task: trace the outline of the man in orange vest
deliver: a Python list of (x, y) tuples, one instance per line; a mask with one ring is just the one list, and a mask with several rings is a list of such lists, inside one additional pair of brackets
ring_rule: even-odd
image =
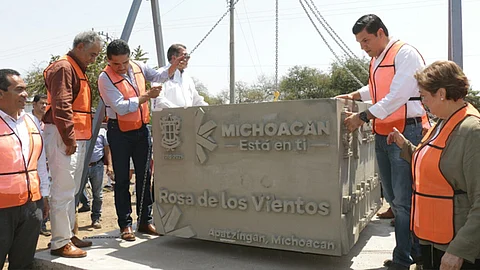
[[(0, 159), (0, 206), (0, 268), (3, 268), (7, 254), (9, 262), (9, 269), (30, 269), (33, 261), (42, 220), (48, 214), (48, 176), (45, 155), (43, 151), (43, 144), (40, 131), (33, 119), (23, 111), (27, 98), (26, 85), (18, 72), (10, 69), (0, 69), (0, 150), (1, 154)], [(44, 200), (44, 209), (37, 208), (37, 204), (40, 200)]]
[(88, 65), (94, 62), (100, 52), (103, 45), (100, 36), (94, 31), (79, 33), (74, 39), (73, 48), (69, 53), (47, 67), (44, 72), (45, 82), (47, 89), (47, 96), (49, 104), (45, 115), (43, 119), (45, 124), (44, 135), (47, 157), (52, 178), (51, 195), (51, 224), (52, 230), (51, 255), (75, 258), (86, 256), (86, 252), (79, 248), (91, 246), (92, 241), (82, 241), (72, 233), (75, 225), (75, 196), (78, 192), (80, 187), (86, 148), (86, 142), (92, 137), (91, 92), (85, 71)]
[(409, 164), (404, 160), (400, 158), (400, 149), (397, 145), (387, 145), (387, 135), (392, 132), (394, 127), (401, 131), (412, 143), (418, 144), (422, 137), (422, 123), (428, 126), (428, 119), (419, 98), (419, 90), (414, 75), (416, 71), (424, 67), (424, 60), (418, 51), (413, 47), (397, 39), (390, 37), (387, 28), (379, 17), (372, 14), (367, 14), (358, 19), (352, 30), (362, 49), (371, 57), (370, 67), (369, 84), (357, 91), (336, 97), (341, 98), (360, 100), (372, 100), (373, 105), (368, 110), (358, 113), (353, 113), (344, 120), (349, 131), (353, 131), (366, 123), (373, 121), (373, 130), (375, 134), (375, 149), (384, 195), (391, 206), (395, 217), (395, 230), (396, 246), (393, 252), (393, 262), (389, 260), (386, 262), (390, 269), (408, 269), (413, 262), (412, 257), (420, 257), (418, 241), (412, 248), (412, 237), (409, 229), (412, 188), (412, 177)]
[[(113, 167), (115, 178), (115, 185), (114, 189), (116, 210), (122, 239), (129, 241), (135, 241), (135, 236), (132, 229), (131, 206), (131, 197), (129, 189), (129, 162), (131, 157), (134, 165), (136, 180), (136, 208), (138, 217), (137, 226), (137, 232), (156, 235), (156, 229), (153, 224), (152, 212), (151, 173), (151, 169), (147, 162), (150, 158), (151, 140), (147, 125), (150, 120), (148, 101), (158, 96), (161, 90), (160, 86), (146, 90), (146, 81), (161, 83), (165, 82), (175, 71), (183, 56), (172, 65), (171, 69), (167, 69), (162, 72), (155, 70), (140, 62), (130, 61), (130, 50), (128, 44), (124, 41), (119, 39), (111, 42), (107, 47), (107, 55), (108, 65), (100, 75), (98, 81), (99, 92), (106, 106), (106, 112), (108, 119), (108, 128), (107, 135), (112, 156)], [(141, 201), (142, 193), (144, 194), (142, 204)]]

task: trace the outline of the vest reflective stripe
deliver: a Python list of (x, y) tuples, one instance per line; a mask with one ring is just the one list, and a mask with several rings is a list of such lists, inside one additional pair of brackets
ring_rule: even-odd
[(468, 105), (459, 110), (446, 121), (440, 132), (434, 135), (433, 131), (435, 128), (430, 129), (422, 140), (422, 142), (413, 154), (412, 171), (414, 181), (413, 188), (411, 218), (410, 228), (419, 239), (425, 240), (439, 244), (447, 244), (451, 242), (455, 235), (454, 228), (454, 197), (456, 192), (441, 172), (439, 166), (441, 156), (451, 132), (468, 116), (475, 116), (480, 118), (480, 114), (472, 105)]
[(29, 200), (34, 201), (41, 199), (40, 189), (39, 188), (40, 182), (37, 170), (37, 162), (41, 154), (43, 147), (42, 139), (39, 131), (33, 119), (26, 115), (24, 119), (29, 133), (30, 141), (30, 153), (26, 165), (22, 150), (21, 141), (4, 120), (0, 117), (0, 151), (3, 155), (0, 155), (0, 187), (0, 208), (5, 208), (23, 205)]
[[(104, 71), (116, 88), (120, 91), (123, 96), (125, 100), (142, 95), (146, 92), (145, 85), (145, 78), (140, 67), (132, 61), (129, 62), (133, 70), (135, 81), (137, 85), (139, 91), (138, 95), (137, 93), (133, 85), (132, 85), (123, 77), (117, 73), (109, 66), (105, 67)], [(124, 115), (117, 114), (117, 118), (120, 130), (125, 132), (138, 129), (144, 124), (148, 124), (150, 120), (150, 114), (148, 106), (148, 102), (144, 102), (146, 103), (141, 104), (138, 109), (134, 112), (129, 113)]]
[[(78, 94), (73, 101), (72, 107), (73, 113), (73, 118), (72, 120), (74, 124), (75, 136), (75, 140), (89, 140), (92, 136), (92, 123), (91, 100), (91, 90), (89, 84), (88, 79), (86, 75), (72, 57), (67, 55), (60, 57), (59, 61), (67, 61), (71, 64), (75, 71), (77, 77), (80, 81), (80, 90)], [(46, 110), (48, 111), (51, 107), (51, 98), (50, 91), (47, 91), (47, 98), (48, 104)], [(48, 69), (52, 67), (52, 64), (44, 70), (44, 78), (46, 78), (46, 73)]]
[[(390, 91), (390, 87), (395, 74), (395, 58), (398, 52), (405, 43), (397, 40), (386, 52), (384, 57), (378, 66), (374, 69), (374, 58), (370, 61), (369, 86), (370, 94), (373, 104), (375, 104), (386, 96)], [(403, 104), (400, 108), (384, 119), (373, 119), (373, 132), (380, 135), (387, 135), (393, 131), (393, 126), (403, 133), (406, 124), (407, 112), (407, 104)], [(430, 127), (426, 114), (422, 119), (422, 124), (428, 128)]]

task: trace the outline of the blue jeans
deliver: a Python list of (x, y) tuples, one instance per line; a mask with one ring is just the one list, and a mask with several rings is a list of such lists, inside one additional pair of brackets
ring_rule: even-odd
[[(418, 242), (412, 247), (414, 241), (410, 232), (410, 217), (412, 190), (412, 182), (411, 165), (406, 161), (400, 157), (401, 149), (394, 143), (387, 146), (387, 136), (375, 135), (375, 146), (376, 154), (384, 197), (390, 205), (395, 215), (395, 230), (396, 246), (393, 252), (393, 262), (409, 267), (412, 263), (411, 252), (416, 256), (420, 254)], [(422, 137), (422, 124), (420, 122), (416, 124), (406, 125), (403, 135), (411, 142), (416, 145), (419, 143)]]
[[(132, 157), (136, 179), (135, 183), (136, 195), (136, 210), (137, 214), (140, 218), (139, 224), (142, 225), (153, 223), (152, 211), (151, 174), (150, 166), (147, 166), (147, 174), (145, 178), (145, 173), (148, 153), (151, 145), (150, 133), (145, 125), (136, 130), (124, 132), (119, 129), (118, 122), (109, 120), (108, 125), (107, 137), (110, 147), (115, 178), (115, 184), (114, 191), (116, 211), (118, 220), (118, 224), (120, 228), (132, 226), (132, 220), (131, 215), (132, 211), (131, 204), (131, 195), (129, 189), (130, 182), (129, 179), (129, 171), (130, 157)], [(142, 213), (140, 213), (140, 204), (144, 179), (146, 178), (144, 199), (143, 200)]]
[[(91, 218), (92, 222), (100, 219), (103, 200), (103, 186), (104, 164), (102, 160), (95, 165), (89, 167), (87, 181), (90, 181), (92, 192), (93, 199), (92, 202), (92, 211)], [(80, 196), (80, 202), (85, 206), (89, 206), (89, 200), (86, 193), (84, 188), (83, 192)]]

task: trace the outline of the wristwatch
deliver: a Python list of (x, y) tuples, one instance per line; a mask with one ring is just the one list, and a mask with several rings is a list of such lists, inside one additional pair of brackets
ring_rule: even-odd
[(367, 111), (364, 111), (359, 113), (359, 118), (366, 123), (369, 123), (370, 119), (369, 121), (368, 116), (366, 112)]

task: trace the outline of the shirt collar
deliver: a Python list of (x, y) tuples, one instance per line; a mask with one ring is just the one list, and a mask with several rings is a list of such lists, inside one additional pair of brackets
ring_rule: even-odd
[(19, 122), (18, 121), (23, 119), (25, 116), (25, 111), (23, 110), (21, 111), (19, 116), (18, 119), (15, 119), (13, 118), (2, 110), (0, 110), (0, 117), (1, 117), (5, 120), (7, 121), (8, 120), (15, 122)]
[(398, 41), (400, 39), (397, 39), (393, 37), (391, 37), (389, 42), (385, 48), (382, 52), (376, 59), (382, 59), (385, 55), (386, 53), (394, 43)]

